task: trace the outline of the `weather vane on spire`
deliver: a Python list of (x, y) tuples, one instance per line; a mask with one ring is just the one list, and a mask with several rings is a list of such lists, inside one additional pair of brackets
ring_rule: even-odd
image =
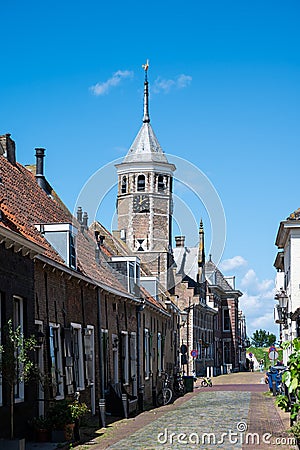
[(147, 59), (146, 63), (142, 65), (143, 70), (144, 68), (145, 74), (145, 79), (147, 82), (147, 74), (149, 67), (149, 60)]
[(150, 122), (149, 111), (149, 102), (148, 83), (147, 74), (149, 66), (149, 61), (147, 58), (146, 64), (143, 64), (142, 67), (144, 69), (145, 73), (144, 92), (144, 114), (143, 121), (144, 123), (148, 123)]

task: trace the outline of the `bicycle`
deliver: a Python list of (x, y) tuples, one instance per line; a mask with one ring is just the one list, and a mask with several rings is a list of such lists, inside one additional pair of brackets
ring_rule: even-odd
[(202, 381), (201, 382), (201, 386), (204, 387), (212, 387), (212, 381), (210, 377), (203, 377)]
[(184, 384), (181, 371), (176, 371), (174, 376), (173, 387), (174, 393), (180, 396), (184, 395), (186, 392), (186, 388)]
[(157, 405), (160, 406), (167, 405), (171, 400), (173, 396), (173, 393), (170, 387), (170, 378), (168, 374), (166, 373), (165, 372), (164, 377), (162, 389), (158, 394), (157, 397)]

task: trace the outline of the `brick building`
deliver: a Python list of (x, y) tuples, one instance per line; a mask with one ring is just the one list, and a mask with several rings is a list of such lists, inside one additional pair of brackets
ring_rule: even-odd
[[(199, 232), (199, 247), (186, 247), (184, 236), (176, 237), (177, 246), (174, 250), (174, 257), (176, 265), (176, 293), (180, 307), (184, 314), (181, 330), (181, 341), (187, 345), (187, 369), (190, 374), (193, 369), (199, 374), (207, 373), (216, 375), (231, 370), (241, 370), (245, 361), (245, 324), (241, 325), (242, 315), (239, 310), (239, 297), (243, 294), (230, 283), (231, 279), (226, 279), (210, 258), (205, 262), (204, 245), (204, 229), (201, 221)], [(191, 357), (190, 350), (196, 350), (195, 358)]]
[[(0, 167), (1, 180), (0, 187), (0, 261), (0, 271), (1, 329), (9, 318), (13, 319), (14, 327), (20, 325), (25, 336), (35, 335), (42, 339), (34, 354), (35, 361), (39, 371), (38, 381), (17, 387), (14, 401), (16, 405), (15, 426), (17, 434), (30, 434), (27, 421), (34, 416), (45, 415), (51, 402), (73, 397), (75, 392), (79, 392), (81, 400), (87, 403), (93, 413), (97, 412), (99, 399), (104, 400), (109, 409), (110, 385), (122, 384), (130, 395), (138, 398), (140, 410), (146, 402), (151, 403), (154, 394), (160, 386), (161, 373), (167, 365), (171, 365), (178, 354), (178, 344), (173, 329), (177, 330), (178, 313), (148, 292), (140, 283), (139, 258), (120, 254), (116, 247), (112, 251), (95, 230), (89, 230), (87, 215), (79, 209), (76, 218), (72, 216), (45, 178), (44, 173), (44, 149), (36, 149), (36, 165), (26, 168), (16, 162), (15, 145), (9, 134), (0, 137), (1, 144)], [(0, 387), (0, 436), (5, 436), (8, 429), (8, 416), (9, 400), (4, 382)], [(147, 277), (146, 272), (144, 277), (146, 285)]]
[[(88, 228), (88, 215), (79, 208), (74, 218), (44, 176), (44, 149), (36, 148), (36, 165), (25, 167), (16, 162), (15, 145), (9, 134), (0, 137), (0, 328), (12, 317), (15, 327), (20, 325), (26, 337), (35, 334), (40, 340), (34, 355), (39, 378), (28, 385), (20, 384), (16, 389), (16, 432), (30, 434), (28, 419), (46, 414), (51, 403), (72, 397), (79, 391), (81, 400), (87, 403), (93, 414), (98, 412), (99, 400), (108, 410), (113, 410), (112, 389), (122, 388), (137, 401), (140, 411), (146, 403), (154, 405), (156, 394), (161, 387), (163, 371), (172, 373), (180, 364), (188, 375), (194, 370), (201, 375), (210, 367), (219, 374), (227, 363), (237, 370), (239, 363), (238, 349), (240, 344), (239, 328), (238, 299), (241, 293), (230, 286), (211, 261), (205, 262), (203, 225), (199, 231), (199, 246), (194, 249), (187, 249), (182, 238), (172, 251), (172, 198), (174, 165), (169, 163), (161, 148), (150, 124), (147, 71), (144, 86), (144, 112), (142, 126), (123, 162), (117, 165), (118, 187), (117, 205), (118, 211), (118, 231), (112, 234), (96, 221)], [(0, 387), (0, 437), (7, 435), (9, 400), (4, 382)], [(179, 348), (184, 343), (187, 349), (187, 358), (180, 358)], [(192, 359), (189, 352), (196, 349), (196, 357)]]

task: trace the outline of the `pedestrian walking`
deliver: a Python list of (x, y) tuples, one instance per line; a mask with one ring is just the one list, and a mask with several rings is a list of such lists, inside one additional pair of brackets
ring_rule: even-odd
[(264, 368), (264, 361), (265, 360), (261, 359), (259, 364), (259, 368), (260, 372), (263, 372)]
[(253, 372), (254, 372), (254, 362), (251, 358), (249, 365), (250, 367), (250, 371)]

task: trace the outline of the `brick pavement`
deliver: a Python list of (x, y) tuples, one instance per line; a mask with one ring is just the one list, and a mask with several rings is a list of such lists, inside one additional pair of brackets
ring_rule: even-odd
[[(211, 450), (220, 448), (227, 450), (239, 449), (244, 450), (280, 450), (297, 449), (292, 445), (286, 445), (292, 436), (284, 432), (289, 428), (289, 415), (283, 412), (274, 406), (274, 397), (268, 393), (268, 386), (263, 383), (263, 373), (238, 373), (213, 378), (214, 387), (210, 388), (202, 388), (198, 384), (193, 393), (189, 393), (176, 400), (173, 404), (145, 412), (133, 418), (112, 423), (108, 428), (99, 430), (93, 439), (78, 447), (78, 450), (102, 450), (106, 449), (115, 450), (163, 450), (202, 449)], [(179, 435), (185, 432), (185, 436)]]

